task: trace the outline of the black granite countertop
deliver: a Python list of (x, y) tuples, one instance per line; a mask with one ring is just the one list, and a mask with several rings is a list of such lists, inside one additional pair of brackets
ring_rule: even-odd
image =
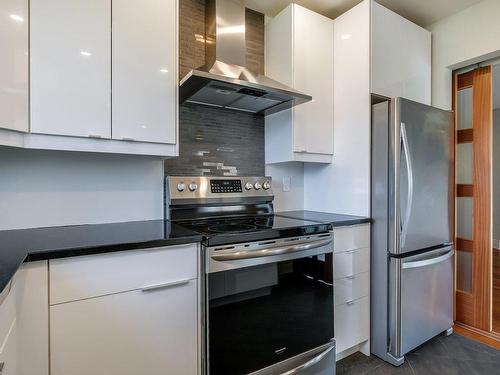
[(297, 219), (313, 221), (323, 223), (328, 223), (335, 227), (367, 223), (371, 223), (372, 219), (367, 217), (355, 216), (342, 214), (322, 212), (315, 211), (301, 210), (295, 211), (289, 211), (279, 212), (275, 213), (275, 215), (293, 218)]
[(103, 224), (53, 227), (0, 231), (0, 292), (4, 289), (23, 262), (103, 253), (164, 246), (201, 242), (203, 235), (170, 222), (161, 220), (153, 220), (151, 221), (143, 221)]

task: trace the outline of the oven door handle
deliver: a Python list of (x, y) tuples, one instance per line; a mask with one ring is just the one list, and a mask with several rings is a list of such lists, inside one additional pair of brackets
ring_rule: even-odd
[(216, 261), (227, 261), (240, 260), (264, 257), (286, 254), (313, 249), (328, 245), (334, 240), (330, 237), (326, 239), (286, 246), (271, 247), (257, 250), (241, 250), (224, 252), (226, 251), (219, 251), (211, 256), (212, 259)]
[(330, 346), (325, 350), (320, 353), (316, 356), (304, 363), (290, 370), (280, 374), (281, 375), (294, 375), (306, 370), (317, 364), (323, 360), (335, 347), (335, 345), (333, 344)]

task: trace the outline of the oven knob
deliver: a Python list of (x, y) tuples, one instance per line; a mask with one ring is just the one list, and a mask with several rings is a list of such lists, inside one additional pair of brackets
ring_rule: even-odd
[(271, 187), (271, 185), (269, 181), (265, 181), (263, 184), (263, 188), (266, 190), (270, 189)]
[(184, 191), (186, 187), (185, 183), (181, 183), (183, 182), (177, 184), (177, 190), (180, 192)]
[(195, 183), (190, 183), (188, 187), (191, 192), (192, 192), (198, 189), (198, 185)]
[(262, 186), (259, 182), (256, 182), (254, 185), (254, 187), (256, 190), (260, 190)]
[(248, 182), (245, 184), (245, 189), (247, 190), (251, 190), (253, 187), (252, 183)]

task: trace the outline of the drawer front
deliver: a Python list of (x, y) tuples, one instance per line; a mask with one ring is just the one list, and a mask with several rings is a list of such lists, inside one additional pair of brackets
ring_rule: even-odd
[(339, 253), (361, 248), (365, 248), (370, 246), (370, 225), (368, 224), (359, 225), (335, 228), (334, 231), (334, 252)]
[(198, 249), (196, 244), (147, 249), (52, 260), (50, 262), (50, 301), (51, 305), (109, 294), (145, 288), (163, 284), (196, 278), (198, 266)]
[(347, 252), (339, 253), (334, 254), (334, 277), (336, 280), (350, 276), (356, 275), (361, 273), (368, 272), (370, 267), (370, 257), (369, 248), (362, 248), (364, 249), (351, 250)]
[(370, 286), (369, 281), (369, 272), (365, 272), (360, 274), (336, 280), (335, 283), (335, 304), (339, 305), (365, 297), (369, 295)]
[(340, 305), (335, 307), (335, 336), (337, 353), (339, 353), (363, 342), (369, 339), (370, 323), (370, 314), (369, 297), (364, 297), (354, 301), (352, 303)]
[(16, 299), (15, 286), (16, 285), (12, 284), (12, 290), (10, 282), (5, 288), (5, 289), (2, 293), (2, 299), (0, 305), (0, 355), (2, 355), (2, 343), (9, 341), (9, 337), (12, 333), (15, 326), (16, 318)]

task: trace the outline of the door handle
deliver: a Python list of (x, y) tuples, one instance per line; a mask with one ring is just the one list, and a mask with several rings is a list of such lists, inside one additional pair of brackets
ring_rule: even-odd
[(405, 244), (407, 235), (409, 220), (411, 216), (412, 205), (413, 199), (413, 172), (411, 158), (408, 145), (408, 141), (405, 123), (401, 122), (401, 138), (402, 150), (404, 150), (407, 170), (408, 187), (407, 196), (406, 214), (401, 226), (401, 232), (400, 245), (402, 249)]
[(190, 279), (182, 279), (184, 280), (172, 281), (174, 282), (169, 282), (158, 284), (147, 286), (142, 287), (141, 290), (143, 292), (148, 292), (166, 288), (169, 288), (184, 285), (190, 283)]
[(414, 261), (401, 264), (403, 269), (417, 268), (424, 267), (436, 264), (444, 261), (447, 260), (453, 256), (454, 253), (451, 249), (449, 252), (445, 254), (435, 258), (432, 258), (419, 261)]
[(280, 374), (281, 375), (294, 375), (306, 370), (310, 368), (318, 363), (326, 357), (335, 347), (335, 345), (331, 344), (327, 349), (323, 351), (319, 354), (306, 362), (290, 370)]
[(257, 250), (240, 250), (236, 251), (232, 250), (228, 252), (220, 251), (210, 257), (216, 261), (222, 261), (239, 260), (248, 259), (271, 256), (291, 253), (300, 251), (304, 251), (328, 245), (334, 240), (330, 236), (327, 240), (322, 240), (287, 246), (281, 246), (273, 247)]

